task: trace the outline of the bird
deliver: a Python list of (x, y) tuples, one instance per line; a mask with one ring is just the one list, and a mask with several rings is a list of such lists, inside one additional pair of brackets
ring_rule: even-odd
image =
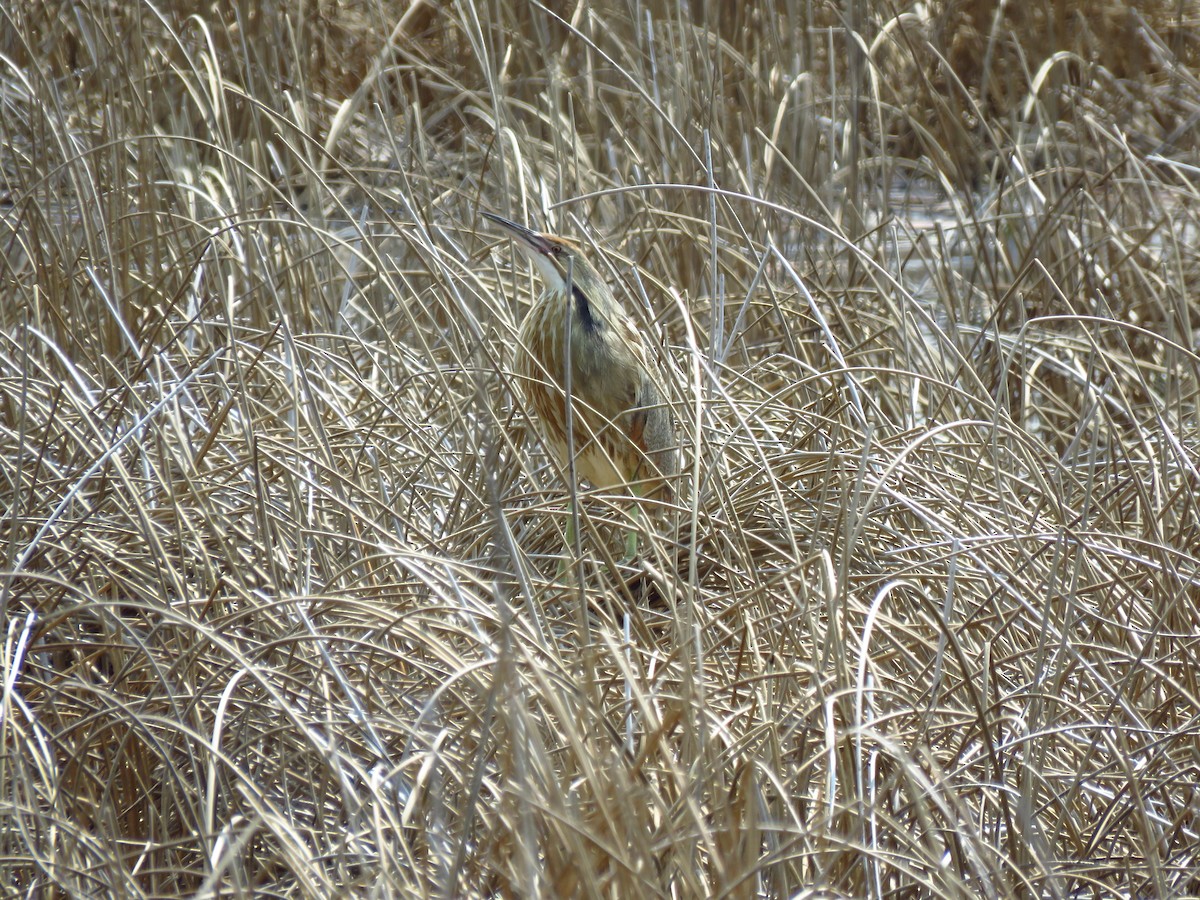
[(628, 489), (637, 497), (668, 502), (674, 497), (673, 482), (679, 467), (679, 444), (665, 386), (665, 371), (634, 317), (620, 304), (612, 289), (573, 240), (531, 229), (486, 211), (482, 215), (502, 228), (538, 270), (545, 289), (526, 315), (520, 329), (515, 364), (519, 384), (545, 443), (565, 469), (573, 457), (576, 474), (602, 490)]

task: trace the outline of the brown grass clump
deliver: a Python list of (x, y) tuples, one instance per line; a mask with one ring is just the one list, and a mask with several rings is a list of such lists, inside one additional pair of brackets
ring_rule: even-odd
[[(1170, 897), (1199, 893), (1196, 781), (1200, 580), (1197, 118), (1193, 4), (598, 3), (213, 5), (35, 4), (0, 9), (0, 603), (1, 882), (18, 896), (287, 896)], [(512, 345), (534, 282), (479, 220), (483, 208), (583, 238), (668, 352), (685, 466), (677, 504), (635, 516), (627, 498), (569, 486), (540, 447), (512, 379)], [(640, 559), (618, 561), (629, 529), (639, 533)]]

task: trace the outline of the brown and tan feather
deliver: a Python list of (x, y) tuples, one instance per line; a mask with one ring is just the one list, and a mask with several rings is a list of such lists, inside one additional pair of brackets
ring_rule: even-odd
[(532, 231), (502, 217), (484, 214), (505, 228), (540, 271), (546, 289), (527, 314), (520, 331), (515, 365), (521, 388), (537, 418), (537, 424), (553, 454), (565, 465), (567, 458), (567, 377), (569, 357), (572, 441), (577, 474), (599, 488), (630, 486), (640, 495), (665, 500), (673, 496), (672, 480), (678, 469), (678, 444), (661, 372), (633, 318), (620, 306), (611, 289), (572, 241)]

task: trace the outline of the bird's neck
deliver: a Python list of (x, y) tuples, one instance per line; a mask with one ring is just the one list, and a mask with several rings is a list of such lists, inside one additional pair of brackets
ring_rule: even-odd
[(570, 286), (576, 315), (581, 328), (586, 332), (595, 333), (602, 330), (603, 325), (585, 291), (579, 284), (573, 282)]
[(554, 285), (555, 292), (569, 299), (573, 306), (573, 314), (582, 329), (589, 333), (597, 333), (603, 330), (610, 306), (612, 305), (611, 292), (607, 285), (585, 260), (574, 258), (559, 276), (558, 283)]

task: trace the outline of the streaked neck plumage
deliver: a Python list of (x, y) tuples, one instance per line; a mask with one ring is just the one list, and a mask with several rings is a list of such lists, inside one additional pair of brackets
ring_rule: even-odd
[(511, 221), (485, 212), (486, 217), (504, 226), (541, 274), (547, 295), (571, 299), (581, 328), (586, 332), (595, 333), (602, 330), (617, 314), (615, 297), (607, 283), (583, 255), (580, 246), (564, 238), (534, 231)]

